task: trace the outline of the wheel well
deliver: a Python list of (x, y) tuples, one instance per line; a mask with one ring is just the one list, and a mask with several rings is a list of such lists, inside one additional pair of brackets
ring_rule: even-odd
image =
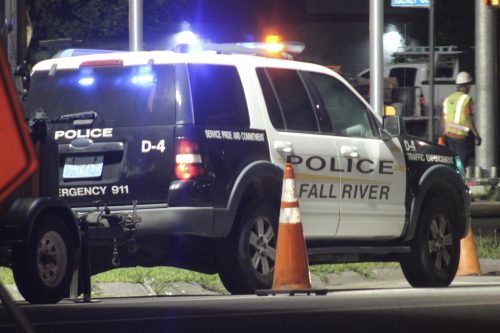
[(452, 181), (446, 179), (442, 179), (437, 181), (429, 188), (427, 192), (423, 203), (422, 208), (426, 206), (429, 200), (430, 200), (434, 197), (443, 197), (448, 199), (453, 208), (453, 211), (457, 213), (456, 217), (459, 223), (460, 230), (460, 234), (463, 234), (466, 223), (465, 222), (465, 213), (463, 209), (459, 209), (462, 207), (461, 200), (461, 195), (460, 191), (457, 187)]
[[(77, 224), (76, 224), (74, 215), (68, 210), (61, 207), (46, 207), (38, 214), (37, 219), (42, 216), (52, 214), (60, 218), (66, 225), (70, 234), (71, 235), (76, 246), (80, 248), (81, 244), (79, 230)], [(31, 235), (31, 229), (30, 231), (30, 237)]]
[(266, 175), (264, 175), (256, 178), (249, 184), (245, 190), (243, 195), (240, 201), (237, 212), (237, 217), (241, 215), (249, 203), (254, 199), (260, 197), (265, 199), (269, 201), (274, 208), (279, 209), (281, 200), (282, 182), (274, 177)]

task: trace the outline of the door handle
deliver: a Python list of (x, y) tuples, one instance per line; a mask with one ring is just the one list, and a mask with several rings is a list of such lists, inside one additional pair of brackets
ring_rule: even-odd
[(354, 158), (359, 157), (359, 152), (357, 147), (342, 146), (341, 149), (341, 153), (343, 156), (352, 157)]
[(278, 152), (291, 153), (293, 149), (292, 144), (291, 142), (275, 141), (274, 143), (274, 147)]

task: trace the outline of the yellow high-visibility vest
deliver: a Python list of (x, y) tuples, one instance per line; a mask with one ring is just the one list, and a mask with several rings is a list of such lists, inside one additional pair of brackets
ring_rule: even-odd
[(446, 99), (443, 104), (443, 113), (446, 117), (445, 128), (446, 133), (453, 133), (466, 136), (470, 130), (466, 119), (464, 111), (467, 104), (471, 98), (470, 96), (462, 92), (455, 92)]

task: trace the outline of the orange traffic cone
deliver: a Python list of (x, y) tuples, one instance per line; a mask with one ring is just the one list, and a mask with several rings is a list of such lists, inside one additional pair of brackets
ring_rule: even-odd
[(277, 290), (304, 289), (311, 289), (308, 258), (300, 215), (298, 200), (295, 188), (295, 177), (292, 163), (287, 163), (285, 167), (279, 223), (275, 265), (274, 278), (272, 289)]
[(469, 232), (465, 239), (461, 239), (461, 251), (460, 256), (459, 267), (456, 276), (475, 275), (481, 275), (481, 271), (480, 269), (476, 251), (471, 230), (469, 228)]
[(438, 144), (441, 145), (445, 145), (445, 137), (439, 137), (438, 140)]

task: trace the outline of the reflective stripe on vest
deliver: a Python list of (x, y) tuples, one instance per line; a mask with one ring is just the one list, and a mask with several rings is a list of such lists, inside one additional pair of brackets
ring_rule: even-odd
[[(465, 116), (464, 111), (466, 106), (466, 102), (469, 97), (467, 94), (457, 93), (461, 95), (457, 102), (455, 107), (448, 110), (448, 102), (450, 97), (445, 100), (443, 107), (443, 113), (446, 117), (445, 129), (447, 133), (455, 133), (459, 135), (467, 135), (469, 131), (468, 125)], [(451, 113), (448, 117), (448, 112), (449, 110)]]

